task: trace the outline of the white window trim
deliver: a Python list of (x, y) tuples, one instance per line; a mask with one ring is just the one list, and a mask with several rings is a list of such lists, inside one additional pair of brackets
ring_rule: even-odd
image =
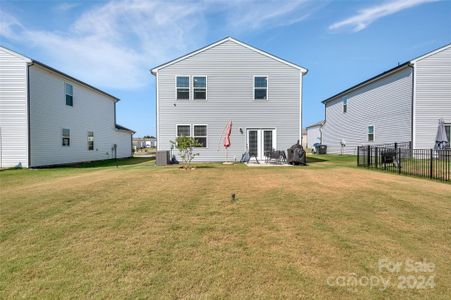
[[(71, 129), (69, 128), (63, 128), (65, 127), (61, 128), (61, 140), (60, 147), (64, 148), (69, 147), (70, 147), (72, 143), (71, 138)], [(64, 134), (64, 129), (68, 129), (69, 131), (69, 145), (67, 146), (63, 145), (62, 140), (63, 142)]]
[(178, 134), (178, 127), (181, 126), (189, 126), (190, 128), (190, 132), (189, 136), (192, 136), (192, 128), (191, 124), (176, 124), (175, 131), (175, 136), (176, 138), (179, 137)]
[(190, 128), (190, 133), (189, 137), (193, 137), (194, 139), (194, 126), (206, 126), (207, 134), (205, 137), (206, 137), (206, 147), (196, 147), (194, 148), (204, 149), (208, 149), (209, 144), (208, 131), (208, 124), (176, 124), (175, 131), (175, 136), (177, 139), (178, 135), (178, 126), (189, 126)]
[[(175, 75), (175, 100), (178, 101), (190, 101), (191, 99), (191, 85), (192, 79), (190, 75)], [(177, 77), (188, 77), (189, 79), (188, 89), (189, 95), (188, 99), (178, 99), (177, 94), (178, 89), (177, 84)]]
[[(64, 98), (65, 106), (73, 107), (74, 105), (74, 85), (72, 83), (65, 81), (64, 82), (64, 93), (65, 97)], [(68, 95), (72, 96), (72, 105), (68, 105), (66, 101), (66, 95)], [(66, 84), (71, 86), (72, 88), (72, 95), (68, 94), (66, 91)]]
[[(269, 99), (269, 76), (267, 75), (254, 75), (253, 78), (253, 84), (252, 95), (252, 99), (255, 101), (268, 101)], [(266, 94), (266, 99), (255, 99), (255, 88), (256, 90), (255, 83), (255, 78), (257, 77), (266, 77), (267, 81)], [(259, 89), (264, 89), (262, 88), (256, 88)]]
[[(192, 84), (192, 95), (193, 101), (207, 101), (208, 97), (208, 79), (207, 75), (192, 75), (191, 86)], [(206, 81), (205, 90), (206, 95), (205, 99), (195, 99), (195, 95), (194, 78), (196, 77), (205, 77), (205, 83)]]
[[(374, 125), (368, 125), (367, 128), (367, 142), (371, 142), (371, 143), (376, 141), (376, 137), (375, 132), (376, 132), (375, 127)], [(373, 127), (373, 141), (370, 141), (369, 138), (369, 127)]]
[[(204, 147), (195, 147), (197, 148), (204, 149), (208, 149), (209, 144), (208, 143), (209, 139), (208, 138), (208, 124), (193, 124), (192, 127), (192, 137), (195, 138), (194, 133), (194, 127), (197, 126), (205, 126), (206, 128), (206, 137), (205, 135), (206, 141), (206, 146)], [(205, 136), (201, 136), (199, 137), (203, 137)]]
[[(88, 130), (87, 133), (87, 145), (88, 151), (94, 151), (95, 149), (95, 136), (94, 131), (90, 130)], [(93, 136), (92, 135), (93, 139), (93, 149), (89, 149), (89, 133), (92, 132)]]

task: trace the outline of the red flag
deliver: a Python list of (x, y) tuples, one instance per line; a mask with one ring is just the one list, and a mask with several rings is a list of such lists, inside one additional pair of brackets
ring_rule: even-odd
[(232, 129), (232, 121), (229, 121), (226, 128), (224, 142), (224, 147), (226, 148), (230, 147), (231, 144), (230, 137)]

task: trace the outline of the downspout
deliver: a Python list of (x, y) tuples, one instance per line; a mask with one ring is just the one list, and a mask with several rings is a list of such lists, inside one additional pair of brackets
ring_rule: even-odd
[(322, 125), (320, 130), (321, 132), (321, 140), (320, 142), (322, 146), (323, 143), (323, 134), (322, 130), (323, 126), (327, 123), (327, 111), (326, 107), (327, 103), (328, 102), (324, 103), (324, 121), (323, 125)]
[(416, 69), (414, 64), (409, 64), (412, 69), (412, 99), (411, 106), (412, 104), (411, 111), (411, 138), (412, 148), (415, 149), (416, 147), (416, 135), (415, 137), (416, 132), (415, 128), (416, 104)]
[(115, 129), (116, 127), (116, 123), (117, 125), (116, 120), (116, 105), (117, 101), (115, 101), (114, 104), (114, 124), (113, 125)]
[(300, 104), (299, 111), (299, 119), (300, 117), (299, 123), (300, 129), (299, 127), (300, 133), (299, 131), (300, 137), (300, 145), (304, 144), (303, 143), (302, 123), (303, 120), (302, 115), (303, 111), (302, 110), (302, 100), (303, 86), (302, 88), (303, 80), (303, 75), (304, 75), (301, 71), (300, 73), (300, 86), (299, 90), (300, 94), (299, 95), (300, 99), (299, 106)]
[(27, 120), (28, 140), (28, 168), (31, 168), (31, 122), (30, 115), (31, 117), (30, 109), (31, 105), (30, 104), (30, 67), (34, 64), (33, 60), (30, 64), (27, 64)]
[(156, 141), (157, 145), (156, 146), (156, 151), (161, 150), (160, 145), (160, 141), (159, 122), (159, 78), (159, 72), (157, 71), (155, 75), (156, 81), (155, 95), (156, 115), (155, 122), (156, 120)]

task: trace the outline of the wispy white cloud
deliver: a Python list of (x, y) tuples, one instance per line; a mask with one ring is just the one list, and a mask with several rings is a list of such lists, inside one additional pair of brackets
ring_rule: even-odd
[[(206, 18), (216, 14), (224, 16), (220, 24), (215, 25), (225, 34), (230, 31), (237, 33), (290, 24), (301, 21), (317, 6), (306, 0), (294, 0), (281, 4), (277, 1), (261, 1), (253, 0), (241, 2), (237, 0), (170, 1), (160, 0), (151, 1), (141, 0), (119, 0), (96, 5), (86, 10), (68, 27), (58, 31), (51, 31), (29, 28), (14, 16), (3, 12), (0, 18), (0, 35), (13, 43), (30, 45), (44, 54), (45, 62), (81, 79), (102, 87), (121, 89), (136, 89), (146, 85), (150, 77), (148, 69), (153, 66), (182, 54), (189, 50), (203, 45), (211, 27)], [(62, 5), (59, 9), (73, 9), (73, 6)]]
[(0, 36), (2, 36), (6, 38), (11, 39), (15, 38), (15, 31), (19, 31), (24, 29), (22, 25), (17, 18), (1, 10), (0, 11)]
[(81, 4), (78, 2), (62, 2), (64, 3), (60, 3), (53, 7), (54, 10), (58, 12), (66, 12), (71, 10), (79, 6)]
[(336, 30), (344, 28), (349, 28), (351, 31), (356, 32), (360, 31), (366, 28), (371, 24), (377, 20), (381, 18), (401, 11), (407, 9), (423, 4), (431, 2), (435, 2), (439, 0), (393, 0), (359, 10), (356, 15), (335, 23), (329, 26), (329, 30)]
[(302, 21), (318, 9), (328, 3), (325, 1), (297, 0), (284, 1), (276, 0), (265, 0), (267, 1), (257, 0), (244, 1), (238, 0), (223, 1), (224, 7), (228, 12), (227, 14), (228, 20), (228, 26), (232, 29), (238, 29), (255, 30), (260, 28), (284, 26), (290, 25)]

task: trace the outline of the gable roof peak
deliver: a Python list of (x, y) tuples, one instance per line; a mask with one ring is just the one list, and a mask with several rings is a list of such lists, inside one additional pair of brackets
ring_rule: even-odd
[(160, 65), (151, 69), (151, 72), (154, 76), (161, 69), (193, 56), (224, 43), (225, 42), (230, 41), (247, 48), (251, 50), (290, 66), (299, 70), (305, 75), (308, 71), (307, 69), (298, 65), (285, 60), (267, 52), (254, 47), (238, 40), (228, 35), (227, 37), (201, 48), (182, 56)]

